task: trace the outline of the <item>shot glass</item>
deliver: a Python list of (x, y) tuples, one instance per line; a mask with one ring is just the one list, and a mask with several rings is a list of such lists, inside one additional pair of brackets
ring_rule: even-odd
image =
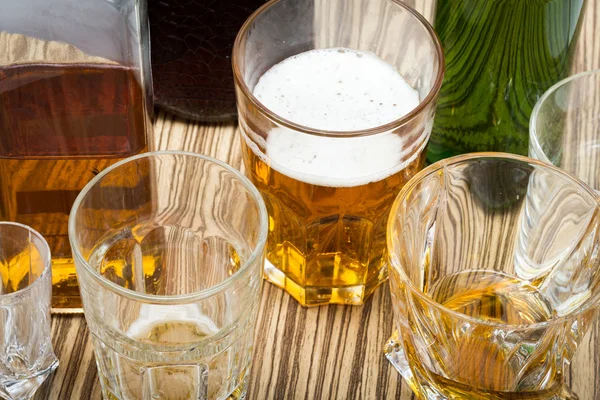
[(588, 186), (553, 166), (520, 156), (500, 153), (476, 153), (440, 161), (421, 171), (402, 189), (393, 206), (387, 229), (390, 277), (396, 332), (385, 348), (386, 355), (420, 399), (576, 399), (564, 381), (565, 371), (578, 345), (595, 318), (600, 298), (599, 252), (600, 248), (600, 206), (597, 196)]
[(546, 91), (538, 101), (531, 115), (530, 126), (529, 156), (557, 166), (582, 180), (589, 185), (596, 191), (600, 190), (600, 176), (598, 172), (600, 168), (600, 70), (595, 70), (574, 75), (559, 82)]
[(47, 243), (39, 233), (27, 226), (18, 223), (0, 222), (0, 398), (11, 400), (29, 399), (33, 397), (38, 388), (58, 366), (59, 362), (54, 354), (51, 339), (51, 328), (50, 311), (52, 283), (50, 250)]
[(258, 311), (267, 227), (267, 216), (264, 204), (256, 188), (239, 172), (217, 160), (192, 153), (176, 152), (153, 152), (123, 160), (101, 172), (86, 186), (74, 203), (69, 222), (69, 234), (74, 254), (86, 321), (91, 333), (104, 399), (240, 399), (245, 397), (252, 353), (253, 334)]

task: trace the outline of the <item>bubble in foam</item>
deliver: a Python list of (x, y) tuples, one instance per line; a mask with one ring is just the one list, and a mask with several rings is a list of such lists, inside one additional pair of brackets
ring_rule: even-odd
[(372, 53), (340, 48), (311, 50), (291, 57), (270, 68), (259, 80), (253, 93), (267, 108), (284, 118), (307, 127), (331, 131), (348, 131), (372, 128), (394, 121), (414, 109), (419, 103), (419, 95), (393, 67)]
[[(414, 109), (419, 103), (418, 92), (411, 87), (393, 67), (371, 53), (339, 48), (308, 51), (289, 58), (274, 66), (261, 77), (253, 93), (268, 109), (284, 118), (304, 126), (329, 131), (348, 131), (372, 128), (394, 121)], [(342, 138), (315, 136), (284, 128), (278, 128), (269, 132), (266, 144), (266, 157), (262, 156), (273, 168), (286, 175), (311, 184), (336, 187), (349, 187), (362, 185), (383, 179), (399, 171), (413, 159), (407, 159), (408, 155), (418, 156), (411, 142), (410, 149), (401, 136), (389, 132), (364, 137)], [(261, 157), (259, 149), (248, 140), (249, 146)]]

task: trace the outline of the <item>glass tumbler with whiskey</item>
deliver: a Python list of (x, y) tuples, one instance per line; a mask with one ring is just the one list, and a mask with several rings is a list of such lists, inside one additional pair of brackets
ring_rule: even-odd
[(65, 311), (80, 309), (79, 292), (67, 232), (68, 213), (75, 198), (88, 181), (106, 167), (121, 159), (145, 151), (150, 120), (151, 81), (149, 68), (147, 19), (144, 1), (122, 0), (111, 2), (95, 0), (59, 1), (25, 0), (16, 3), (8, 0), (0, 0), (0, 109), (0, 220), (14, 221), (31, 226), (47, 239), (52, 253), (53, 285), (53, 308)]
[(600, 204), (594, 190), (557, 168), (532, 159), (503, 153), (476, 153), (447, 159), (432, 165), (415, 176), (402, 190), (392, 208), (387, 230), (390, 282), (397, 332), (387, 345), (386, 355), (407, 381), (420, 399), (510, 400), (514, 399), (547, 400), (578, 399), (567, 385), (568, 367), (579, 344), (596, 318), (600, 297), (599, 253), (600, 247)]

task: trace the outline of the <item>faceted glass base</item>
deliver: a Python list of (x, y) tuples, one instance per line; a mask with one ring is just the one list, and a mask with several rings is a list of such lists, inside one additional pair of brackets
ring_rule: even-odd
[(23, 400), (32, 398), (38, 389), (43, 383), (58, 366), (59, 362), (53, 354), (50, 354), (40, 363), (41, 365), (33, 371), (23, 371), (23, 375), (13, 376), (0, 376), (0, 398), (4, 398), (8, 400)]
[(281, 288), (287, 292), (304, 307), (332, 304), (355, 305), (362, 305), (367, 297), (384, 281), (383, 277), (367, 285), (360, 285), (337, 287), (303, 287), (299, 285), (268, 261), (265, 261), (265, 265), (264, 272), (266, 280)]
[(387, 359), (402, 376), (416, 395), (420, 398), (427, 399), (427, 397), (422, 397), (419, 393), (419, 389), (415, 382), (414, 376), (405, 357), (404, 352), (398, 340), (398, 332), (394, 331), (384, 347), (384, 353)]
[(469, 388), (469, 386), (447, 380), (446, 388), (454, 394), (452, 396), (446, 395), (440, 386), (431, 382), (417, 380), (411, 369), (405, 356), (404, 351), (399, 341), (398, 332), (394, 331), (384, 348), (384, 354), (389, 361), (402, 376), (419, 400), (449, 400), (459, 398), (467, 398), (471, 400), (514, 400), (518, 399), (537, 400), (578, 400), (579, 398), (570, 388), (565, 385), (557, 389), (554, 394), (549, 396), (547, 391), (540, 392), (536, 393), (532, 392), (502, 392), (480, 391), (475, 392), (476, 388)]

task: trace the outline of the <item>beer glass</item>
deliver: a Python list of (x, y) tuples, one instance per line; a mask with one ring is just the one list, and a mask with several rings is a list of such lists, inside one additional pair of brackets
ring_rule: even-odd
[(0, 222), (0, 398), (11, 400), (23, 400), (32, 398), (40, 386), (58, 366), (58, 360), (53, 352), (50, 317), (51, 287), (52, 273), (50, 263), (50, 251), (47, 243), (41, 235), (29, 227), (18, 223)]
[(390, 261), (390, 280), (396, 332), (386, 347), (386, 355), (421, 399), (576, 399), (564, 382), (566, 370), (577, 347), (595, 318), (600, 299), (599, 251), (600, 247), (600, 204), (596, 195), (588, 186), (555, 167), (525, 157), (501, 153), (476, 153), (447, 159), (430, 166), (415, 176), (401, 191), (392, 208), (387, 230)]
[[(265, 269), (265, 278), (290, 293), (297, 301), (306, 306), (334, 303), (360, 305), (387, 277), (385, 255), (385, 226), (391, 205), (400, 188), (423, 166), (426, 147), (431, 129), (437, 95), (443, 78), (444, 64), (441, 47), (431, 26), (416, 12), (397, 0), (281, 0), (269, 2), (252, 15), (241, 29), (234, 45), (233, 64), (243, 156), (246, 173), (265, 199), (270, 220)], [(373, 53), (393, 67), (418, 94), (419, 105), (402, 117), (384, 125), (356, 131), (319, 130), (287, 120), (263, 105), (253, 93), (259, 79), (267, 70), (284, 59), (302, 52), (327, 48), (345, 48)], [(308, 148), (317, 149), (323, 166), (318, 174), (308, 173), (300, 167), (290, 167), (275, 145), (268, 148), (271, 139), (275, 140), (285, 134), (303, 140)], [(361, 152), (366, 167), (382, 158), (392, 162), (384, 168), (357, 176), (340, 177), (336, 163), (359, 169), (352, 157)], [(402, 142), (401, 148), (381, 155), (374, 150), (390, 139)], [(313, 155), (308, 151), (300, 156), (300, 161), (310, 163)]]
[(538, 101), (531, 116), (529, 153), (530, 157), (555, 165), (584, 181), (597, 191), (600, 190), (600, 176), (598, 172), (600, 167), (600, 70), (596, 70), (577, 74), (557, 83), (546, 92)]
[(145, 0), (0, 0), (0, 189), (0, 219), (26, 224), (41, 233), (48, 242), (52, 254), (53, 310), (60, 312), (81, 312), (81, 304), (73, 260), (68, 238), (68, 217), (72, 204), (79, 192), (99, 171), (120, 160), (145, 151), (148, 145), (147, 134), (151, 128), (152, 98), (152, 83), (150, 75), (149, 42)]
[(125, 400), (142, 399), (244, 399), (251, 362), (253, 333), (258, 311), (267, 228), (267, 216), (264, 203), (255, 187), (239, 172), (217, 160), (191, 153), (163, 151), (136, 156), (122, 161), (104, 170), (85, 187), (74, 203), (69, 222), (69, 235), (74, 253), (86, 321), (90, 330), (104, 398)]

